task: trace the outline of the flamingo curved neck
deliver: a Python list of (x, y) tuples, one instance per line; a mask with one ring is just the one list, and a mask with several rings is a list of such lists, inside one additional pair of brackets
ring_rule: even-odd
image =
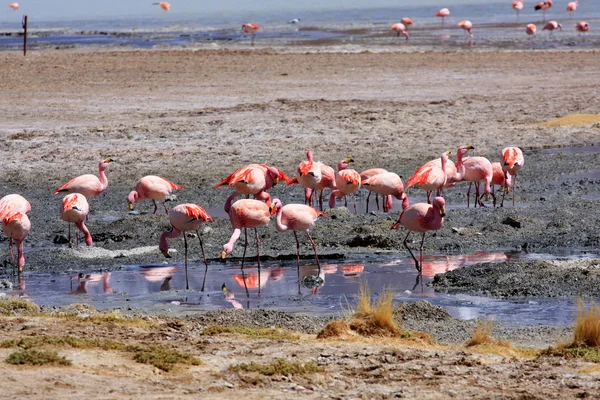
[(280, 208), (277, 213), (276, 220), (276, 230), (279, 232), (284, 232), (288, 230), (288, 226), (282, 223), (282, 208)]
[(457, 152), (457, 161), (456, 165), (457, 169), (457, 172), (455, 180), (458, 182), (462, 181), (464, 179), (465, 169), (463, 162), (463, 156), (461, 152)]
[(241, 233), (241, 229), (239, 228), (235, 228), (232, 235), (229, 240), (223, 247), (224, 251), (228, 254), (233, 250), (233, 247), (235, 243), (239, 238)]
[(105, 168), (106, 170), (107, 166), (103, 166), (102, 162), (99, 167), (99, 179), (103, 190), (106, 189), (108, 185), (108, 181), (105, 172)]
[(443, 174), (443, 182), (445, 182), (441, 185), (444, 186), (447, 182), (447, 177), (446, 166), (448, 158), (448, 155), (444, 153), (441, 157), (441, 166)]

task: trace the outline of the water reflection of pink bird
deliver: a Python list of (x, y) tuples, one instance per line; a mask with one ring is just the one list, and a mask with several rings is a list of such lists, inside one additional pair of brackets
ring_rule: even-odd
[(230, 303), (234, 308), (235, 309), (243, 309), (242, 305), (239, 301), (235, 300), (235, 297), (233, 292), (229, 291), (224, 282), (222, 286), (222, 291), (224, 295), (226, 301)]
[(171, 7), (171, 4), (167, 2), (162, 1), (162, 2), (151, 3), (154, 5), (157, 5), (165, 11), (170, 11)]
[(392, 30), (396, 32), (396, 37), (399, 37), (401, 34), (405, 36), (406, 40), (408, 40), (410, 36), (408, 32), (406, 30), (406, 26), (402, 23), (396, 23), (391, 26), (390, 30)]
[[(326, 274), (327, 275), (336, 273), (338, 269), (338, 265), (334, 264), (322, 264), (319, 268), (315, 265), (304, 265), (300, 267), (299, 274), (299, 292), (300, 290), (300, 283), (307, 282), (318, 283), (314, 286), (307, 286), (313, 294), (317, 294), (319, 288), (324, 286)], [(320, 279), (314, 279), (315, 277)]]
[(361, 264), (349, 264), (345, 265), (341, 265), (340, 269), (344, 276), (345, 277), (353, 279), (357, 278), (364, 270), (364, 266)]
[(79, 246), (79, 230), (84, 234), (86, 245), (91, 247), (92, 243), (92, 237), (85, 223), (87, 217), (89, 212), (89, 206), (85, 196), (79, 193), (71, 193), (64, 197), (61, 207), (60, 214), (62, 220), (68, 222), (68, 233), (69, 247), (72, 247), (71, 240), (71, 231), (70, 229), (71, 223), (74, 223), (78, 229), (76, 232), (76, 245)]
[(270, 270), (264, 270), (260, 271), (254, 271), (246, 273), (238, 273), (231, 275), (234, 280), (240, 287), (250, 289), (258, 289), (259, 293), (260, 293), (267, 283), (270, 278)]
[(153, 267), (151, 266), (143, 266), (140, 270), (145, 279), (150, 282), (159, 282), (164, 281), (165, 278), (170, 277), (176, 273), (176, 272), (182, 268), (179, 266), (166, 266), (168, 267), (158, 266)]
[(149, 175), (143, 177), (137, 182), (134, 190), (129, 193), (128, 197), (129, 209), (133, 210), (135, 202), (142, 202), (146, 199), (151, 199), (154, 205), (154, 210), (153, 214), (156, 214), (157, 210), (156, 200), (162, 201), (165, 212), (167, 215), (169, 213), (165, 203), (165, 201), (171, 194), (173, 190), (183, 190), (183, 188), (168, 180), (158, 176)]
[(205, 254), (202, 240), (198, 229), (202, 222), (213, 222), (212, 218), (201, 206), (190, 203), (186, 203), (178, 205), (172, 209), (169, 215), (169, 219), (172, 227), (171, 231), (165, 232), (161, 235), (159, 248), (165, 257), (169, 258), (171, 257), (168, 251), (168, 245), (167, 238), (173, 238), (177, 237), (183, 232), (185, 254), (184, 258), (186, 283), (186, 289), (189, 289), (188, 272), (188, 247), (187, 243), (186, 232), (196, 230), (197, 236), (199, 240), (202, 253), (205, 265), (205, 271), (203, 283), (201, 291), (204, 291), (205, 280), (208, 268), (208, 263)]

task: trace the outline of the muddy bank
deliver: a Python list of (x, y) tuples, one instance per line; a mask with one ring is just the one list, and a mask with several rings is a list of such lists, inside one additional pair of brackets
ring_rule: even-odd
[(570, 297), (584, 296), (595, 297), (600, 297), (600, 259), (583, 259), (579, 260), (532, 261), (518, 261), (476, 264), (468, 267), (436, 275), (431, 284), (437, 290), (452, 293), (464, 293), (505, 298), (534, 297), (555, 297), (559, 296)]

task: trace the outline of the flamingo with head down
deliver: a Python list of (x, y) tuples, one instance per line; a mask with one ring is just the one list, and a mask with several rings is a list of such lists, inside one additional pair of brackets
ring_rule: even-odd
[(502, 150), (502, 158), (501, 162), (503, 170), (508, 181), (510, 175), (514, 176), (513, 187), (513, 207), (515, 204), (515, 194), (516, 190), (517, 174), (520, 170), (524, 163), (524, 157), (522, 152), (520, 148), (516, 147), (508, 147)]
[(169, 213), (165, 203), (166, 199), (170, 196), (173, 190), (183, 190), (183, 188), (168, 180), (158, 176), (149, 175), (140, 179), (137, 183), (135, 189), (129, 193), (128, 197), (129, 209), (133, 210), (135, 202), (142, 202), (146, 199), (151, 199), (154, 205), (154, 210), (153, 214), (156, 214), (157, 210), (156, 200), (162, 201), (166, 214), (170, 214)]
[(256, 34), (256, 32), (260, 30), (261, 28), (258, 24), (252, 23), (244, 23), (241, 28), (244, 32), (252, 35), (251, 43), (253, 47)]
[(346, 196), (350, 194), (354, 194), (354, 207), (355, 213), (357, 212), (356, 199), (355, 193), (360, 189), (361, 181), (360, 173), (352, 169), (347, 169), (350, 163), (354, 161), (350, 156), (337, 164), (338, 171), (336, 175), (336, 185), (337, 189), (331, 192), (330, 196), (329, 205), (330, 208), (335, 208), (335, 199), (338, 197), (344, 197), (344, 204), (347, 208), (347, 201)]
[(85, 224), (85, 221), (89, 212), (89, 206), (86, 197), (79, 193), (71, 193), (64, 197), (61, 207), (60, 214), (62, 220), (68, 222), (68, 233), (69, 247), (71, 247), (71, 236), (70, 223), (74, 223), (78, 229), (76, 236), (76, 245), (79, 246), (79, 231), (81, 231), (84, 235), (87, 247), (92, 245), (92, 237), (88, 229)]
[(13, 240), (17, 248), (17, 264), (20, 272), (22, 270), (25, 263), (24, 250), (24, 241), (31, 228), (31, 223), (26, 213), (18, 211), (5, 215), (2, 221), (2, 229), (6, 236), (10, 239), (9, 246), (11, 258), (14, 265)]
[(468, 33), (470, 37), (473, 38), (472, 28), (472, 24), (471, 22), (467, 20), (463, 20), (458, 23), (458, 26), (464, 30), (467, 35)]
[(403, 201), (403, 209), (407, 208), (408, 198), (404, 192), (404, 186), (400, 177), (396, 174), (392, 172), (387, 172), (381, 173), (361, 181), (361, 183), (367, 190), (380, 194), (384, 197), (383, 208), (383, 212), (389, 212), (393, 205), (393, 197), (399, 200)]
[(555, 29), (559, 29), (562, 30), (562, 26), (561, 24), (557, 22), (552, 20), (553, 21), (549, 21), (542, 29), (543, 30), (549, 30), (551, 37)]
[(406, 26), (402, 23), (396, 23), (391, 26), (390, 30), (392, 30), (396, 32), (396, 36), (399, 37), (401, 34), (405, 36), (406, 40), (408, 40), (410, 36), (406, 30)]

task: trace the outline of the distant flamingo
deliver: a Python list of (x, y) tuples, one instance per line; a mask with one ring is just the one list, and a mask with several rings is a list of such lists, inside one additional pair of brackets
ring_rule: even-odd
[(14, 11), (17, 11), (20, 7), (19, 3), (14, 2), (16, 3), (11, 3), (7, 6), (10, 8)]
[(500, 206), (503, 207), (504, 194), (508, 192), (511, 185), (511, 175), (505, 174), (500, 162), (492, 162), (493, 175), (491, 184), (492, 186), (492, 193), (495, 193), (495, 186), (499, 185), (502, 190), (503, 188), (503, 194), (502, 201)]
[(350, 194), (354, 194), (354, 207), (355, 213), (357, 212), (356, 199), (355, 193), (359, 190), (361, 178), (359, 173), (352, 169), (347, 169), (350, 162), (354, 162), (352, 158), (349, 157), (340, 161), (337, 166), (338, 172), (336, 175), (336, 185), (337, 189), (331, 192), (330, 196), (329, 205), (330, 209), (335, 207), (335, 201), (336, 197), (344, 197), (344, 204), (347, 208), (347, 201), (346, 196)]
[(167, 259), (171, 257), (168, 251), (168, 245), (167, 238), (173, 238), (178, 237), (183, 231), (185, 257), (184, 259), (186, 283), (186, 289), (189, 289), (188, 272), (188, 248), (186, 236), (186, 232), (195, 230), (199, 240), (205, 265), (205, 272), (201, 291), (204, 291), (205, 282), (208, 268), (208, 265), (204, 250), (202, 239), (198, 229), (202, 222), (212, 222), (213, 218), (200, 206), (192, 203), (180, 204), (174, 207), (169, 214), (169, 219), (172, 227), (171, 231), (164, 232), (160, 238), (159, 249)]
[(550, 21), (544, 26), (542, 30), (549, 30), (551, 35), (553, 34), (553, 30), (558, 29), (562, 30), (562, 25), (553, 20), (551, 21)]
[(297, 168), (296, 177), (290, 183), (297, 183), (309, 190), (305, 190), (305, 204), (312, 206), (313, 202), (312, 196), (313, 192), (322, 179), (322, 171), (320, 163), (314, 161), (312, 150), (307, 150), (306, 154), (307, 160), (300, 163)]
[(413, 20), (412, 19), (407, 17), (403, 17), (401, 20), (401, 23), (405, 25), (407, 27), (414, 24)]
[(268, 225), (270, 217), (275, 211), (274, 205), (268, 206), (263, 202), (257, 200), (247, 199), (243, 199), (235, 202), (232, 206), (229, 212), (229, 217), (233, 230), (232, 235), (227, 243), (223, 247), (223, 251), (221, 254), (221, 259), (225, 259), (232, 251), (235, 243), (239, 238), (242, 228), (245, 228), (245, 240), (242, 261), (242, 268), (243, 268), (248, 241), (247, 232), (247, 228), (254, 228), (257, 248), (258, 265), (260, 269), (260, 242), (256, 228), (260, 226)]
[[(415, 266), (418, 272), (422, 273), (423, 253), (423, 246), (426, 232), (433, 230), (438, 230), (442, 227), (445, 214), (445, 200), (441, 197), (434, 197), (432, 204), (420, 203), (415, 204), (402, 211), (397, 221), (392, 225), (392, 229), (397, 229), (401, 225), (407, 229), (408, 231), (403, 243), (405, 247), (409, 252), (415, 262)], [(411, 232), (422, 232), (422, 238), (420, 248), (420, 258), (417, 260), (407, 243), (407, 239)]]
[(250, 195), (254, 195), (255, 199), (264, 200), (269, 206), (271, 202), (271, 196), (266, 191), (276, 184), (282, 179), (289, 184), (292, 180), (282, 172), (276, 168), (265, 164), (249, 164), (235, 171), (215, 186), (217, 188), (226, 184), (230, 187), (235, 190), (227, 199), (224, 208), (227, 213), (229, 211), (232, 201), (241, 194)]
[(506, 176), (510, 175), (514, 176), (513, 187), (513, 207), (515, 204), (515, 197), (517, 178), (517, 174), (518, 172), (524, 164), (524, 157), (522, 151), (517, 147), (508, 147), (502, 150), (502, 167), (504, 172)]
[(171, 4), (167, 2), (162, 1), (160, 2), (152, 3), (153, 5), (157, 5), (163, 9), (165, 11), (170, 11), (171, 7)]
[(442, 19), (442, 28), (444, 25), (445, 17), (446, 17), (451, 14), (448, 8), (442, 8), (434, 15), (437, 17), (441, 17)]
[(535, 24), (528, 24), (526, 27), (526, 33), (529, 35), (534, 35), (536, 32), (537, 28)]
[(587, 22), (583, 21), (582, 21), (576, 24), (576, 30), (579, 32), (585, 33), (589, 31), (589, 25)]
[(60, 213), (62, 220), (68, 222), (68, 231), (69, 247), (72, 247), (71, 240), (71, 236), (70, 223), (74, 223), (79, 230), (76, 234), (76, 244), (79, 245), (79, 231), (81, 231), (84, 235), (87, 247), (92, 245), (92, 237), (85, 223), (86, 218), (89, 212), (89, 206), (86, 197), (79, 193), (72, 193), (65, 196), (62, 203)]
[(406, 188), (409, 188), (413, 186), (417, 186), (427, 192), (427, 201), (429, 204), (431, 193), (435, 190), (439, 196), (441, 190), (447, 181), (447, 170), (446, 165), (448, 160), (448, 156), (452, 152), (448, 150), (442, 154), (439, 159), (435, 159), (430, 161), (418, 168), (415, 172), (406, 182)]
[(384, 196), (383, 207), (383, 212), (389, 212), (393, 205), (392, 196), (399, 200), (404, 200), (408, 203), (408, 199), (405, 195), (403, 198), (404, 190), (404, 186), (400, 177), (396, 174), (392, 172), (387, 172), (375, 175), (361, 182), (362, 185), (368, 190)]
[(31, 226), (30, 220), (24, 212), (16, 212), (5, 215), (2, 221), (3, 225), (3, 231), (10, 240), (9, 245), (11, 260), (14, 265), (13, 241), (17, 248), (17, 264), (20, 272), (22, 270), (25, 263), (24, 252), (24, 246), (23, 242), (30, 230)]
[(523, 1), (513, 1), (512, 4), (513, 9), (515, 10), (517, 15), (517, 20), (519, 17), (520, 11), (523, 9), (524, 5)]
[(466, 33), (468, 33), (471, 38), (473, 37), (472, 28), (472, 24), (471, 22), (467, 20), (463, 20), (458, 23), (458, 26), (462, 28), (465, 32)]
[(297, 257), (298, 275), (300, 270), (300, 243), (297, 235), (297, 231), (305, 231), (312, 246), (315, 254), (315, 258), (319, 271), (316, 276), (320, 275), (320, 265), (318, 257), (317, 248), (316, 244), (312, 238), (309, 231), (313, 228), (318, 217), (321, 216), (327, 217), (324, 213), (316, 210), (310, 206), (299, 204), (288, 204), (284, 206), (278, 198), (273, 201), (277, 213), (276, 222), (276, 230), (279, 232), (284, 232), (289, 230), (293, 231), (296, 241)]
[[(388, 172), (388, 171), (382, 168), (373, 168), (360, 172), (361, 182), (361, 183), (375, 175)], [(372, 192), (369, 189), (366, 201), (366, 211), (368, 214), (369, 203), (370, 197)], [(379, 212), (379, 195), (377, 192), (375, 197), (377, 209)]]
[[(323, 195), (324, 189), (328, 188), (333, 191), (337, 189), (336, 185), (335, 176), (335, 172), (333, 168), (323, 163), (318, 162), (321, 172), (321, 179), (314, 189), (315, 195), (318, 190), (319, 194), (319, 205), (322, 212), (323, 208)], [(305, 189), (306, 197), (311, 197), (311, 189)]]
[[(463, 162), (465, 172), (463, 178), (464, 181), (470, 182), (468, 191), (467, 192), (467, 207), (470, 207), (470, 193), (473, 182), (474, 184), (475, 182), (476, 194), (475, 208), (478, 204), (483, 207), (484, 205), (481, 199), (484, 195), (488, 201), (488, 196), (492, 195), (495, 208), (496, 202), (495, 196), (491, 191), (491, 183), (493, 175), (493, 171), (491, 163), (488, 159), (484, 157), (475, 156), (466, 158)], [(479, 197), (479, 181), (485, 181), (484, 193)]]
[(537, 10), (542, 10), (543, 12), (543, 20), (545, 23), (546, 19), (546, 11), (550, 8), (551, 8), (553, 4), (553, 0), (546, 0), (539, 2), (534, 6), (534, 10), (539, 11)]
[(406, 40), (408, 40), (410, 36), (406, 30), (406, 28), (404, 24), (402, 23), (396, 23), (391, 26), (390, 30), (392, 30), (396, 32), (396, 36), (399, 37), (401, 33), (402, 34), (405, 36)]
[(183, 188), (159, 176), (148, 175), (140, 179), (137, 183), (135, 189), (128, 194), (129, 209), (133, 210), (134, 206), (134, 202), (142, 202), (146, 199), (151, 199), (154, 205), (154, 210), (153, 214), (156, 214), (157, 210), (156, 200), (162, 201), (166, 214), (169, 214), (165, 201), (173, 190), (183, 190)]
[(246, 23), (242, 25), (242, 30), (246, 33), (248, 33), (252, 35), (251, 44), (254, 45), (255, 36), (257, 31), (261, 29), (262, 28), (258, 25), (254, 23)]
[(9, 194), (0, 199), (0, 220), (4, 219), (5, 216), (16, 213), (16, 212), (27, 213), (31, 211), (31, 206), (29, 202), (22, 196), (18, 194)]
[(96, 175), (88, 174), (82, 175), (72, 179), (64, 185), (52, 192), (56, 194), (60, 192), (77, 193), (81, 193), (87, 198), (97, 196), (103, 193), (106, 189), (108, 185), (108, 181), (105, 172), (110, 162), (115, 160), (108, 158), (99, 162), (99, 179)]
[(572, 18), (572, 13), (577, 9), (578, 5), (578, 1), (573, 1), (575, 2), (569, 2), (566, 9), (569, 13), (570, 14), (570, 18)]

